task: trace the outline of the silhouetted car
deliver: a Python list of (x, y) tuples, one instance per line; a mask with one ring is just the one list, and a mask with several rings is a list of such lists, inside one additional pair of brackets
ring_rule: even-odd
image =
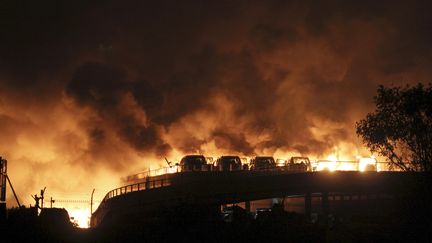
[(241, 170), (242, 167), (241, 160), (238, 156), (222, 156), (216, 160), (215, 165), (218, 169), (222, 171)]
[(250, 169), (253, 170), (263, 170), (276, 167), (276, 163), (273, 157), (269, 156), (258, 156), (251, 160), (250, 165)]
[(311, 163), (308, 157), (291, 157), (287, 165), (290, 171), (304, 172), (311, 171), (312, 171), (312, 168)]
[(180, 162), (180, 166), (182, 171), (201, 171), (203, 167), (207, 164), (206, 158), (202, 155), (187, 155), (182, 158)]

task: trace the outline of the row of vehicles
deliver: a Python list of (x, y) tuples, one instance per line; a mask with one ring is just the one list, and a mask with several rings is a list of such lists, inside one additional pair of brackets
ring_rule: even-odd
[(238, 156), (222, 156), (214, 160), (211, 158), (207, 158), (202, 155), (188, 155), (182, 158), (178, 166), (181, 171), (225, 171), (248, 170), (284, 170), (300, 172), (315, 171), (379, 171), (376, 159), (372, 157), (370, 158), (359, 158), (358, 161), (342, 161), (326, 160), (310, 161), (308, 157), (292, 157), (287, 160), (278, 159), (276, 160), (270, 156), (257, 156), (249, 160)]
[(308, 157), (293, 157), (288, 160), (276, 160), (270, 156), (257, 156), (248, 161), (237, 156), (222, 156), (214, 161), (212, 158), (207, 158), (202, 155), (188, 155), (183, 157), (178, 165), (182, 171), (206, 171), (210, 170), (217, 171), (225, 171), (248, 170), (261, 170), (278, 169), (283, 168), (288, 170), (305, 172), (308, 171), (312, 171), (311, 163)]
[(267, 170), (301, 172), (324, 171), (362, 171), (379, 171), (383, 170), (383, 163), (378, 164), (374, 157), (366, 158), (359, 157), (357, 161), (316, 160), (318, 161), (312, 161), (307, 157), (292, 157), (287, 160), (279, 159), (275, 160), (272, 156), (257, 156), (251, 159), (243, 158), (236, 156), (221, 156), (215, 160), (211, 157), (206, 157), (202, 155), (187, 155), (182, 158), (180, 162), (174, 164), (166, 159), (169, 167), (146, 171), (141, 172), (137, 174), (131, 175), (124, 179), (127, 181), (139, 180), (148, 177), (160, 175), (167, 173), (198, 171), (254, 171)]

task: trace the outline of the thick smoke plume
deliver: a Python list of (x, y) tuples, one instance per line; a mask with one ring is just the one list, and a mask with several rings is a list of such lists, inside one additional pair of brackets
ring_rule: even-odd
[(11, 177), (27, 203), (32, 202), (27, 195), (46, 185), (50, 191), (89, 191), (96, 186), (102, 194), (117, 183), (119, 176), (162, 165), (164, 156), (175, 161), (186, 153), (202, 153), (207, 155), (236, 154), (247, 156), (262, 154), (286, 157), (296, 155), (324, 158), (330, 154), (351, 156), (367, 153), (354, 133), (354, 123), (373, 109), (372, 99), (378, 84), (395, 85), (430, 81), (432, 58), (432, 19), (430, 2), (376, 1), (349, 2), (345, 1), (274, 1), (159, 1), (155, 2), (139, 1), (77, 2), (51, 1), (28, 3), (13, 1), (1, 3), (0, 74), (0, 154), (9, 159)]

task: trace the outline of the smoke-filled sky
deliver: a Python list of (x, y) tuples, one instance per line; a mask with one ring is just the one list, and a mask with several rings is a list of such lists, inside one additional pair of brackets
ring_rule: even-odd
[(0, 2), (0, 155), (9, 160), (9, 174), (24, 203), (32, 203), (30, 195), (47, 185), (47, 192), (91, 192), (91, 188), (98, 188), (101, 195), (116, 184), (121, 176), (164, 163), (164, 156), (174, 161), (187, 153), (202, 153), (206, 155), (235, 154), (246, 156), (261, 154), (280, 156), (304, 155), (312, 157), (325, 157), (330, 154), (368, 155), (355, 133), (355, 122), (374, 109), (372, 99), (379, 83), (389, 86), (431, 81), (432, 73), (432, 5), (430, 1), (156, 1), (34, 1), (9, 0)]

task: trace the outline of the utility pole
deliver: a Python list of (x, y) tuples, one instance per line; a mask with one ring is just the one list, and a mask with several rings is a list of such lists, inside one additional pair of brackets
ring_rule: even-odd
[(0, 157), (0, 221), (5, 220), (6, 220), (6, 211), (7, 213), (6, 206), (6, 185), (7, 165), (7, 161), (2, 159), (2, 157)]
[(16, 200), (18, 206), (21, 207), (21, 205), (16, 194), (9, 177), (8, 178), (7, 169), (7, 160), (3, 159), (0, 155), (0, 221), (6, 219), (6, 211), (7, 213), (6, 204), (6, 183), (9, 183), (11, 189)]
[(51, 209), (54, 202), (55, 204), (55, 200), (52, 199), (52, 197), (50, 197), (50, 207)]
[(45, 186), (43, 190), (41, 190), (41, 194), (40, 192), (41, 196), (40, 199), (41, 197), (41, 208), (45, 207), (44, 206), (44, 195), (46, 188)]

